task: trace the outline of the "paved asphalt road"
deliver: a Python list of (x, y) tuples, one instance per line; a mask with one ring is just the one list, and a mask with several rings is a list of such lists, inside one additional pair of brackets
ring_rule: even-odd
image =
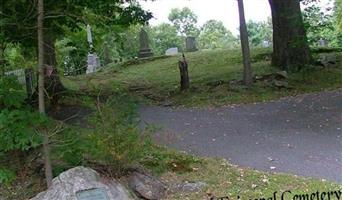
[(142, 124), (153, 124), (164, 128), (156, 136), (159, 142), (171, 147), (198, 155), (206, 156), (223, 157), (238, 165), (261, 170), (283, 172), (331, 180), (342, 183), (342, 90), (304, 95), (273, 102), (215, 108), (196, 109), (161, 107), (141, 107), (140, 112)]

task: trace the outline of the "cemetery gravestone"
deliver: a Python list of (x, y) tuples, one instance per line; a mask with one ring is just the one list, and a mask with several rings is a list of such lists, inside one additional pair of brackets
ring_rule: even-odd
[(98, 56), (94, 53), (93, 52), (93, 47), (94, 49), (93, 42), (91, 28), (91, 26), (89, 25), (87, 25), (87, 40), (89, 44), (89, 51), (87, 59), (87, 67), (86, 74), (87, 74), (91, 73), (96, 72), (97, 68), (101, 67), (100, 66), (100, 61)]
[(267, 48), (270, 47), (270, 42), (268, 40), (264, 40), (263, 42), (262, 40), (262, 44), (263, 48)]
[(87, 64), (87, 68), (86, 73), (87, 74), (91, 73), (96, 72), (97, 68), (101, 67), (100, 66), (100, 62), (99, 57), (95, 54), (89, 53), (91, 54), (88, 54)]
[(321, 47), (327, 47), (328, 46), (327, 41), (322, 38), (318, 41), (318, 45)]
[(186, 40), (186, 50), (189, 52), (198, 51), (196, 42), (196, 38), (194, 37), (187, 37)]
[(143, 27), (140, 32), (139, 38), (140, 40), (140, 45), (139, 58), (145, 58), (153, 56), (153, 53), (150, 47), (149, 46), (149, 38), (147, 33), (144, 29)]
[(178, 48), (176, 47), (172, 47), (174, 48), (170, 48), (166, 50), (165, 55), (170, 56), (179, 54), (178, 53)]

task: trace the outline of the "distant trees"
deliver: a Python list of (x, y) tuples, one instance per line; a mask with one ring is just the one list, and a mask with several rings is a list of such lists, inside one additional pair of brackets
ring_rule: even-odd
[(196, 28), (197, 20), (197, 15), (187, 7), (185, 7), (181, 9), (176, 8), (172, 9), (171, 12), (168, 17), (169, 21), (173, 24), (181, 35), (186, 36), (193, 36), (197, 37), (199, 33), (199, 31), (197, 27)]
[(246, 25), (247, 25), (248, 34), (251, 46), (258, 46), (262, 45), (262, 42), (265, 41), (271, 42), (272, 40), (272, 22), (271, 18), (268, 18), (267, 21), (256, 22), (251, 20), (248, 21)]
[(215, 20), (209, 20), (202, 26), (200, 30), (200, 34), (198, 40), (199, 48), (204, 49), (229, 48), (232, 48), (238, 46), (238, 41), (236, 37), (224, 26), (223, 22)]
[(184, 45), (182, 39), (178, 34), (177, 28), (171, 25), (171, 24), (164, 23), (154, 27), (153, 26), (151, 32), (151, 36), (153, 43), (152, 45), (154, 53), (158, 55), (161, 55), (165, 53), (165, 50), (171, 47), (177, 47), (180, 49), (182, 49)]
[(342, 0), (335, 0), (335, 13), (336, 17), (335, 15), (337, 21), (337, 25), (340, 32), (342, 32)]
[(305, 27), (307, 32), (308, 41), (311, 46), (318, 46), (320, 39), (324, 39), (328, 44), (329, 46), (333, 47), (337, 47), (342, 45), (342, 34), (338, 30), (338, 18), (334, 16), (338, 14), (338, 9), (326, 8), (325, 10), (314, 3), (307, 3), (305, 8), (303, 12), (304, 22)]

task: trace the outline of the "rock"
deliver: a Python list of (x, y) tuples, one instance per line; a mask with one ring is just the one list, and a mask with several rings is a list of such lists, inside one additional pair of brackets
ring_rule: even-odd
[(183, 183), (177, 184), (171, 189), (175, 191), (190, 192), (198, 192), (202, 190), (203, 188), (207, 186), (207, 184), (203, 182), (192, 182), (188, 183)]
[(336, 54), (323, 54), (321, 55), (320, 56), (319, 61), (321, 65), (323, 65), (325, 67), (335, 67), (337, 64)]
[(286, 71), (280, 71), (276, 73), (276, 77), (274, 78), (279, 79), (288, 79), (288, 75)]
[(165, 194), (167, 188), (166, 187), (161, 181), (154, 177), (150, 175), (143, 174), (138, 172), (134, 172), (131, 176), (129, 180), (129, 185), (134, 192), (140, 197), (150, 200), (157, 200), (162, 198)]
[(40, 193), (35, 197), (30, 200), (81, 200), (76, 197), (79, 196), (84, 196), (86, 192), (91, 192), (96, 193), (97, 197), (103, 197), (100, 199), (117, 200), (129, 200), (128, 195), (124, 188), (118, 182), (112, 181), (104, 183), (101, 179), (100, 175), (95, 171), (89, 168), (81, 167), (76, 167), (62, 173), (57, 177), (53, 179), (52, 186), (46, 191)]
[(275, 80), (274, 81), (274, 85), (278, 87), (279, 88), (287, 88), (289, 86), (287, 81)]

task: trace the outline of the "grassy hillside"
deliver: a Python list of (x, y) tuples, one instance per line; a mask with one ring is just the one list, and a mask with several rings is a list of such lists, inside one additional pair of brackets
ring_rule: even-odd
[[(66, 80), (67, 84), (74, 89), (89, 90), (89, 88), (94, 89), (101, 89), (106, 92), (115, 91), (119, 88), (123, 88), (133, 94), (156, 103), (166, 103), (174, 105), (200, 106), (209, 105), (220, 105), (266, 101), (286, 96), (329, 89), (342, 88), (342, 67), (325, 68), (313, 67), (294, 74), (290, 74), (288, 81), (290, 87), (279, 89), (268, 81), (256, 81), (253, 87), (247, 89), (239, 82), (242, 78), (242, 62), (240, 50), (216, 50), (214, 51), (203, 51), (185, 54), (189, 63), (189, 72), (191, 87), (189, 91), (180, 93), (179, 88), (179, 76), (178, 61), (181, 56), (165, 57), (142, 61), (137, 60), (121, 65), (112, 65), (108, 66), (100, 72), (92, 75), (85, 75), (72, 78), (71, 81)], [(252, 64), (254, 75), (259, 76), (270, 74), (279, 71), (279, 70), (271, 66), (269, 61), (271, 49), (252, 49)], [(338, 53), (338, 58), (342, 59), (342, 53)]]

